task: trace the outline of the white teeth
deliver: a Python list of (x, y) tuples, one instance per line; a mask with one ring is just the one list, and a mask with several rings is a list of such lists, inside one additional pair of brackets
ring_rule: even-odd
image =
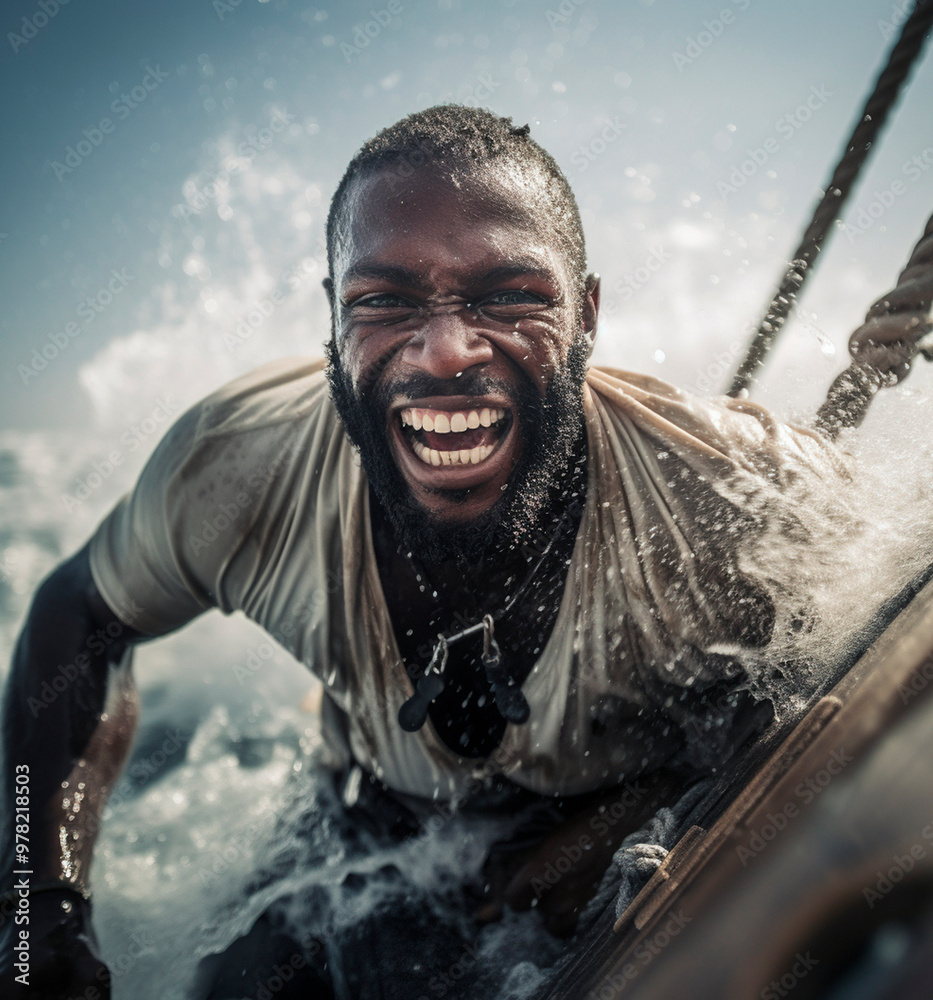
[(432, 415), (426, 411), (413, 408), (408, 408), (400, 412), (402, 426), (412, 426), (416, 431), (422, 430), (444, 434), (449, 433), (462, 433), (470, 429), (490, 426), (505, 418), (506, 410), (497, 408), (484, 408), (477, 410), (448, 413), (436, 412)]
[(429, 464), (435, 467), (455, 465), (476, 465), (488, 458), (496, 447), (492, 445), (475, 447), (469, 450), (465, 449), (457, 451), (440, 451), (429, 448), (418, 440), (413, 440), (412, 445), (414, 452), (425, 464)]

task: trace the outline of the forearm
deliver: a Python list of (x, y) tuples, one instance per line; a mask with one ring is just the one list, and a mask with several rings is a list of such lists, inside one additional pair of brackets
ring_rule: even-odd
[(31, 884), (60, 879), (84, 890), (92, 850), (106, 797), (122, 767), (133, 739), (139, 707), (132, 679), (128, 643), (132, 631), (111, 623), (104, 642), (98, 634), (101, 626), (81, 594), (59, 586), (53, 577), (39, 590), (18, 643), (6, 689), (3, 710), (3, 795), (2, 889), (14, 884), (13, 870), (28, 869)]

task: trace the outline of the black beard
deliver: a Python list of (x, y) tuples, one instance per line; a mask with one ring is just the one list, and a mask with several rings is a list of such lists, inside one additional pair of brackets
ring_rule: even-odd
[[(586, 371), (588, 344), (582, 334), (571, 346), (565, 366), (552, 377), (542, 398), (534, 384), (519, 368), (517, 391), (480, 375), (466, 373), (453, 382), (423, 375), (372, 385), (357, 395), (332, 340), (327, 346), (328, 367), (326, 373), (336, 409), (352, 442), (356, 445), (373, 492), (386, 513), (401, 546), (423, 562), (437, 564), (453, 560), (462, 565), (476, 564), (489, 552), (513, 551), (532, 538), (551, 513), (571, 475), (572, 459), (580, 453), (583, 430), (582, 388)], [(386, 429), (386, 416), (391, 401), (400, 395), (413, 398), (453, 394), (481, 396), (504, 388), (514, 397), (516, 418), (520, 425), (523, 450), (502, 497), (484, 514), (468, 522), (450, 522), (436, 517), (415, 500), (392, 456)], [(448, 498), (464, 500), (469, 491), (445, 491)]]

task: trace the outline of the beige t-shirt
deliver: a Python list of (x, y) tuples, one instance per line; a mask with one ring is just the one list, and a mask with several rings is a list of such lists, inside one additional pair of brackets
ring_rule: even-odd
[(397, 649), (374, 556), (365, 475), (330, 398), (322, 362), (290, 359), (268, 365), (220, 389), (182, 416), (156, 449), (133, 492), (118, 503), (91, 540), (91, 568), (100, 593), (118, 616), (149, 635), (167, 633), (209, 608), (245, 612), (312, 670), (342, 713), (328, 712), (334, 755), (350, 756), (399, 792), (448, 800), (474, 787), (477, 770), (502, 772), (523, 787), (545, 794), (576, 794), (616, 784), (661, 761), (665, 741), (658, 738), (658, 693), (716, 680), (705, 660), (682, 656), (682, 650), (735, 640), (747, 594), (736, 581), (734, 561), (737, 534), (752, 529), (761, 495), (779, 495), (802, 476), (831, 478), (841, 473), (837, 452), (819, 436), (777, 424), (761, 406), (733, 400), (700, 401), (655, 378), (590, 368), (584, 396), (589, 450), (586, 499), (556, 624), (523, 689), (532, 710), (527, 724), (509, 725), (491, 761), (464, 760), (440, 742), (429, 721), (418, 733), (405, 733), (396, 714), (413, 689)]

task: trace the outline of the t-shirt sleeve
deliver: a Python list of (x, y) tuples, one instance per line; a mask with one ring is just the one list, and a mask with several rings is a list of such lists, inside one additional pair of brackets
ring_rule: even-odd
[(314, 467), (316, 449), (330, 442), (326, 383), (321, 360), (297, 358), (275, 361), (228, 383), (185, 412), (155, 449), (132, 492), (120, 501), (92, 537), (89, 550), (92, 575), (103, 598), (121, 620), (144, 633), (155, 636), (176, 629), (207, 609), (260, 613), (249, 601), (271, 580), (268, 570), (279, 563), (280, 549), (292, 523), (296, 500), (303, 495), (305, 467)]
[(89, 543), (90, 569), (100, 594), (117, 617), (126, 624), (148, 635), (160, 635), (177, 628), (216, 604), (178, 542), (186, 536), (185, 499), (192, 485), (185, 473), (196, 447), (202, 404), (185, 413), (166, 434), (147, 463), (132, 492), (122, 498), (94, 533)]

